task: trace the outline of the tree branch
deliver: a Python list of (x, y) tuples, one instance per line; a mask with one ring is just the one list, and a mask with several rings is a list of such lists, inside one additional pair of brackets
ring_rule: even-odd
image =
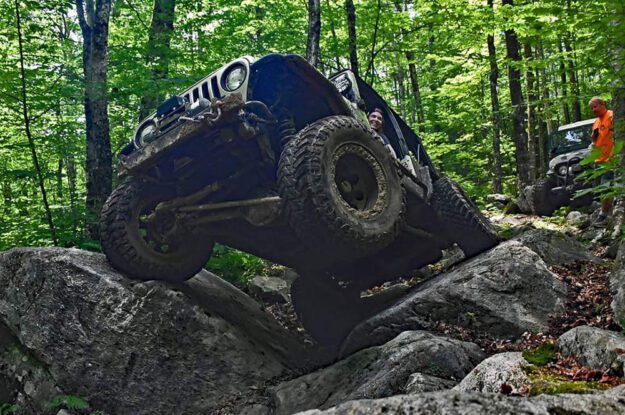
[(128, 6), (135, 14), (137, 18), (143, 27), (147, 30), (149, 30), (149, 29), (148, 25), (144, 22), (139, 13), (130, 1), (131, 0), (124, 0)]

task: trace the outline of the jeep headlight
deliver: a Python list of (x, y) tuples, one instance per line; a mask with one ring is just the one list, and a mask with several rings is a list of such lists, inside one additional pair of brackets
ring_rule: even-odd
[(158, 125), (156, 119), (152, 118), (140, 126), (135, 136), (135, 144), (137, 148), (142, 147), (151, 141), (154, 137), (158, 129)]
[(233, 66), (224, 74), (223, 78), (222, 85), (224, 89), (230, 92), (237, 90), (245, 81), (247, 75), (247, 71), (246, 67), (240, 64), (238, 64)]
[(560, 165), (557, 169), (558, 174), (561, 176), (566, 176), (568, 173), (568, 169), (567, 165), (563, 164), (564, 165)]

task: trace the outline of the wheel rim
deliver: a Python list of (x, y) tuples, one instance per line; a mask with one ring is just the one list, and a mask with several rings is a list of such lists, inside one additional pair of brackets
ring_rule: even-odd
[(176, 222), (173, 214), (164, 214), (160, 213), (156, 214), (154, 210), (159, 201), (147, 201), (137, 208), (137, 212), (136, 229), (139, 241), (144, 247), (152, 253), (159, 256), (165, 256), (175, 254), (180, 248), (180, 241), (171, 237), (175, 232)]
[(382, 165), (366, 148), (358, 144), (350, 143), (339, 147), (333, 156), (332, 163), (333, 189), (344, 207), (354, 215), (364, 217), (374, 215), (382, 211), (387, 202), (387, 182)]

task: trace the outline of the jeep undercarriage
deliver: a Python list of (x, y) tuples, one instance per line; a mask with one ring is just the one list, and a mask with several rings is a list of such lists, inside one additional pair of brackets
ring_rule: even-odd
[[(417, 268), (440, 259), (443, 249), (457, 243), (469, 258), (499, 242), (493, 228), (457, 185), (445, 177), (438, 177), (418, 138), (372, 89), (349, 73), (348, 88), (339, 91), (301, 58), (270, 55), (247, 67), (246, 92), (202, 99), (205, 81), (164, 103), (154, 115), (141, 123), (133, 144), (122, 151), (119, 174), (127, 179), (111, 195), (102, 212), (102, 246), (113, 266), (135, 278), (181, 281), (192, 277), (209, 259), (215, 241), (296, 269), (302, 276), (292, 290), (295, 308), (314, 338), (335, 349), (357, 319), (365, 318), (358, 294), (366, 288), (407, 274)], [(390, 122), (385, 132), (395, 142), (395, 151), (390, 151), (375, 132), (361, 120), (363, 96), (372, 104), (384, 105)], [(325, 314), (313, 309), (322, 296), (326, 299)], [(228, 67), (243, 71), (247, 61), (238, 61)], [(342, 309), (350, 304), (358, 311), (358, 318)], [(222, 68), (218, 73), (225, 78), (231, 71)], [(214, 91), (216, 75), (209, 75)]]

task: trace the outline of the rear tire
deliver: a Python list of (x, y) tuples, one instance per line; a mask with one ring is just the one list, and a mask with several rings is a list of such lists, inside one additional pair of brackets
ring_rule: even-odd
[(145, 280), (163, 280), (173, 282), (185, 281), (193, 276), (206, 264), (212, 253), (213, 241), (208, 238), (189, 234), (186, 229), (171, 229), (176, 225), (173, 217), (149, 221), (145, 220), (158, 203), (175, 197), (171, 190), (149, 183), (131, 180), (124, 183), (114, 190), (104, 205), (101, 216), (101, 242), (103, 250), (111, 264), (118, 270), (134, 278)]
[(342, 116), (333, 116), (319, 120), (305, 128), (292, 140), (288, 142), (282, 152), (279, 165), (279, 192), (284, 201), (289, 224), (301, 240), (314, 252), (321, 253), (326, 259), (356, 257), (380, 250), (395, 240), (404, 221), (406, 206), (405, 195), (393, 157), (371, 130), (352, 117)]
[(434, 192), (432, 198), (432, 202), (443, 222), (450, 239), (456, 243), (464, 252), (466, 257), (469, 258), (491, 248), (499, 243), (500, 237), (492, 225), (457, 184), (445, 176), (434, 182)]

